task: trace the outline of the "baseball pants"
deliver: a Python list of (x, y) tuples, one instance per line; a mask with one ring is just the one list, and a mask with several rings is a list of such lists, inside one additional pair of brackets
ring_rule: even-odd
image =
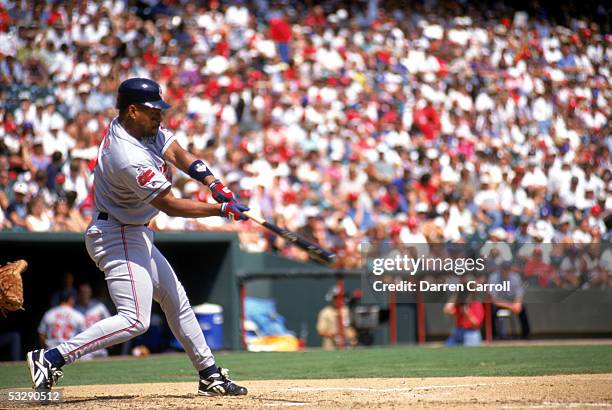
[(195, 368), (199, 371), (216, 363), (191, 307), (183, 287), (169, 263), (153, 243), (153, 232), (144, 226), (122, 225), (115, 221), (94, 220), (86, 232), (86, 247), (91, 258), (104, 273), (110, 295), (117, 309), (117, 314), (98, 322), (68, 341), (62, 343), (57, 347), (67, 363), (71, 363), (85, 354), (126, 341), (145, 332), (149, 328), (152, 300), (159, 302), (173, 333), (185, 349)]

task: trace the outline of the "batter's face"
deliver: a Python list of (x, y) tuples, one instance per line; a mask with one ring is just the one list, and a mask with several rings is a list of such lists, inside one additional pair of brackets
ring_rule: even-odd
[(160, 109), (151, 108), (140, 104), (135, 104), (130, 107), (134, 109), (130, 112), (133, 123), (133, 129), (137, 131), (140, 134), (136, 137), (142, 138), (156, 136), (163, 117), (162, 112)]

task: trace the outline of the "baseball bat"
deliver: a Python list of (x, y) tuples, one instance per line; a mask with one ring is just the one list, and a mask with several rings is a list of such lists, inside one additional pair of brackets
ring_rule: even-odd
[(330, 252), (300, 236), (292, 232), (282, 228), (266, 220), (247, 211), (243, 212), (249, 219), (266, 228), (298, 247), (306, 251), (311, 256), (321, 262), (328, 263), (332, 263), (336, 255)]

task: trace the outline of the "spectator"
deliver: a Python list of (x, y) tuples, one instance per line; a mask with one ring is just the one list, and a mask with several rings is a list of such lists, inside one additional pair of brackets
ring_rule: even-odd
[(76, 197), (75, 202), (78, 207), (86, 198), (89, 190), (89, 186), (87, 178), (86, 163), (80, 159), (73, 158), (69, 164), (69, 169), (64, 173), (65, 177), (65, 180), (62, 187), (66, 191), (72, 191), (76, 193)]
[(82, 232), (86, 229), (87, 223), (79, 211), (72, 206), (71, 202), (73, 202), (76, 195), (72, 195), (68, 198), (58, 198), (54, 204), (54, 217), (52, 225), (54, 231), (74, 232)]
[(28, 204), (28, 213), (25, 219), (25, 226), (28, 231), (33, 232), (46, 232), (51, 230), (52, 226), (52, 221), (48, 214), (49, 212), (42, 196), (34, 196)]
[(32, 142), (32, 151), (30, 155), (31, 162), (35, 170), (45, 170), (50, 163), (50, 158), (44, 153), (43, 146), (43, 139), (37, 136)]
[(538, 286), (544, 288), (554, 286), (560, 286), (560, 281), (555, 268), (553, 265), (544, 261), (543, 252), (543, 248), (551, 248), (545, 244), (540, 245), (535, 245), (531, 251), (531, 254), (524, 266), (523, 271), (523, 276), (528, 282), (530, 278), (535, 279)]
[(28, 186), (23, 182), (16, 182), (13, 187), (13, 199), (10, 203), (7, 209), (8, 218), (14, 230), (19, 231), (27, 230), (26, 219), (28, 212)]

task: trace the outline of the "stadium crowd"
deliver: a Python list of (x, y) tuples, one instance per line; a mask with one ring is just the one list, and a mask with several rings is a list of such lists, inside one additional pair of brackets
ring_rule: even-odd
[[(165, 99), (173, 105), (165, 114), (164, 126), (174, 132), (182, 145), (204, 159), (253, 210), (338, 252), (337, 267), (354, 268), (360, 264), (359, 243), (391, 240), (406, 243), (488, 241), (562, 243), (572, 246), (611, 241), (612, 185), (609, 151), (612, 145), (611, 41), (608, 5), (596, 5), (592, 16), (571, 15), (559, 22), (545, 14), (515, 10), (498, 2), (484, 8), (477, 2), (405, 2), (363, 1), (353, 2), (325, 1), (320, 5), (294, 1), (126, 2), (121, 0), (33, 2), (1, 0), (0, 9), (0, 229), (17, 231), (83, 231), (94, 210), (89, 190), (98, 144), (108, 123), (115, 115), (115, 95), (119, 82), (134, 75), (151, 78), (162, 84)], [(159, 215), (150, 225), (157, 230), (237, 229), (247, 251), (275, 250), (296, 259), (308, 257), (250, 223), (227, 224), (220, 217), (199, 221)], [(174, 195), (209, 200), (207, 188), (175, 172)], [(604, 280), (601, 286), (612, 286), (609, 255), (600, 259)]]

